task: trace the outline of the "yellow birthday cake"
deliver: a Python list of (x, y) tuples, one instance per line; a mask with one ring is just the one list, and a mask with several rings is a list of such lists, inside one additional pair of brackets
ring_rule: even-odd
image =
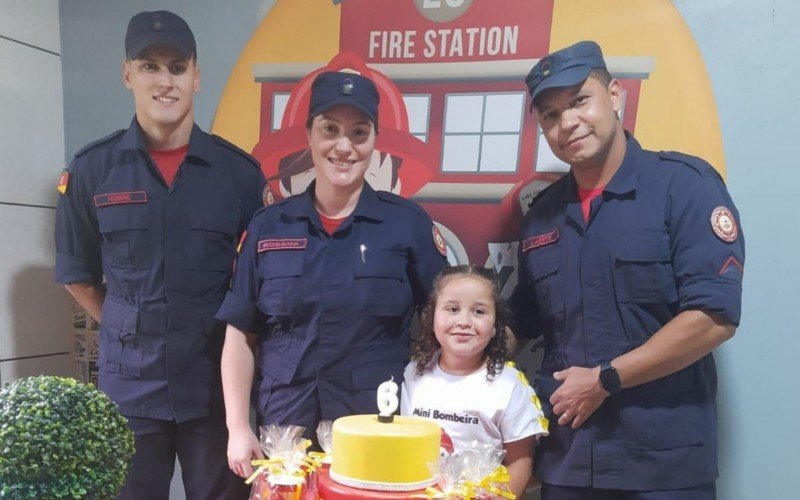
[(356, 488), (384, 491), (409, 491), (421, 489), (434, 484), (434, 477), (427, 464), (438, 462), (439, 456), (441, 429), (433, 422), (413, 417), (395, 416), (392, 422), (380, 422), (377, 415), (356, 415), (339, 418), (334, 422), (332, 434), (333, 458), (329, 476), (338, 483)]

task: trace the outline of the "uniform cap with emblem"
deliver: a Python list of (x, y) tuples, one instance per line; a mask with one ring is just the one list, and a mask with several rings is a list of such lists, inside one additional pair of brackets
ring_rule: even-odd
[(318, 74), (313, 83), (309, 107), (309, 117), (313, 117), (337, 105), (351, 105), (363, 112), (377, 126), (379, 97), (378, 91), (374, 83), (369, 79), (355, 73), (343, 72), (323, 72)]
[(196, 45), (194, 36), (186, 21), (179, 16), (169, 11), (146, 11), (135, 15), (130, 19), (125, 39), (125, 50), (127, 58), (131, 60), (137, 59), (145, 49), (154, 44), (165, 44), (176, 48), (188, 59), (196, 55)]
[(593, 69), (607, 69), (600, 46), (595, 41), (583, 41), (551, 53), (537, 62), (527, 76), (525, 80), (531, 96), (531, 110), (538, 95), (545, 90), (552, 88), (568, 87), (585, 81)]

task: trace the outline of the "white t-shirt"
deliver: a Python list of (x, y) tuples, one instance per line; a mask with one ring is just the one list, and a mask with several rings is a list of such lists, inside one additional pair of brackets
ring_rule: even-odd
[(429, 419), (440, 425), (452, 439), (455, 451), (473, 440), (493, 444), (497, 450), (503, 450), (503, 443), (513, 442), (530, 436), (547, 436), (548, 422), (541, 410), (541, 405), (534, 391), (523, 374), (508, 363), (492, 380), (487, 379), (487, 370), (485, 366), (473, 373), (465, 376), (450, 375), (439, 368), (439, 353), (436, 353), (422, 376), (416, 374), (416, 362), (412, 360), (405, 369), (404, 378), (401, 394), (401, 414)]

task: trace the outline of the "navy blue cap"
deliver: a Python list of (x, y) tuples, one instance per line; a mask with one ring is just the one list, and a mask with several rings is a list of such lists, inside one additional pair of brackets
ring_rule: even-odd
[(313, 82), (309, 107), (309, 118), (313, 117), (336, 105), (351, 105), (363, 112), (377, 126), (379, 96), (378, 91), (374, 83), (369, 79), (357, 74), (348, 72), (323, 72), (318, 74)]
[(196, 55), (196, 45), (194, 36), (186, 21), (179, 16), (169, 11), (156, 11), (152, 12), (141, 12), (130, 19), (125, 39), (125, 51), (128, 59), (137, 59), (145, 49), (154, 44), (165, 44), (176, 48), (188, 59)]
[(593, 69), (607, 69), (600, 46), (595, 41), (582, 41), (552, 53), (541, 59), (531, 70), (525, 80), (531, 96), (531, 110), (536, 97), (543, 91), (552, 88), (566, 87), (578, 84), (586, 80)]

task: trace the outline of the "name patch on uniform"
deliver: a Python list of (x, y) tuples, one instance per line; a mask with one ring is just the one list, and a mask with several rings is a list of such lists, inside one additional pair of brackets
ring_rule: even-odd
[(143, 203), (147, 202), (147, 191), (134, 191), (132, 192), (128, 192), (112, 193), (96, 195), (93, 198), (95, 207), (102, 207), (112, 205), (126, 204)]
[(275, 250), (286, 250), (305, 249), (307, 246), (307, 239), (303, 238), (304, 239), (267, 239), (258, 241), (257, 251), (258, 253)]
[(557, 227), (556, 229), (548, 233), (543, 234), (535, 236), (528, 238), (523, 241), (523, 253), (533, 249), (554, 243), (559, 240), (559, 231)]

